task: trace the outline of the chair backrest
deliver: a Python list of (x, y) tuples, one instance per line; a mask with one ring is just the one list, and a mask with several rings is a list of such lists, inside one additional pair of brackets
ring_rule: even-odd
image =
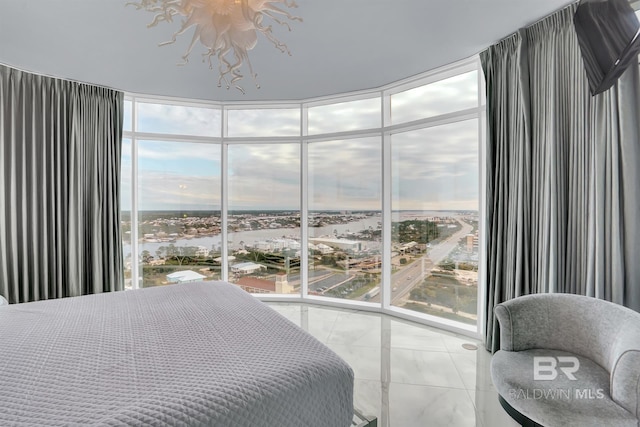
[(505, 326), (509, 334), (509, 350), (518, 351), (535, 348), (553, 349), (567, 351), (589, 358), (610, 372), (610, 389), (612, 398), (640, 419), (640, 314), (623, 306), (595, 298), (570, 294), (535, 294), (516, 298), (497, 305), (496, 311), (502, 327), (503, 322), (510, 322)]
[(632, 333), (633, 327), (620, 328), (624, 325), (636, 325), (640, 329), (640, 314), (622, 306), (591, 297), (569, 294), (534, 294), (516, 298), (500, 304), (510, 312), (513, 330), (514, 351), (530, 348), (545, 348), (569, 351), (591, 359), (610, 372), (619, 354), (615, 344), (625, 334)]

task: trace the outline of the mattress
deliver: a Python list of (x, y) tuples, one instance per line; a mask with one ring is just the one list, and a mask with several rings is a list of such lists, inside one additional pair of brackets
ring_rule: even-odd
[(353, 415), (353, 370), (326, 346), (264, 304), (235, 286), (224, 282), (202, 282), (4, 306), (0, 308), (0, 425), (121, 426), (125, 425), (174, 426), (264, 426), (283, 427), (318, 426), (328, 427), (350, 426)]

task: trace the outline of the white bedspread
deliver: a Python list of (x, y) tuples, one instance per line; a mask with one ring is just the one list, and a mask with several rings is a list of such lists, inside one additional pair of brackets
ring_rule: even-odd
[(0, 425), (72, 425), (235, 426), (306, 427), (311, 426), (334, 427), (349, 426), (353, 415), (353, 370), (327, 347), (264, 304), (233, 285), (219, 282), (185, 284), (0, 307)]

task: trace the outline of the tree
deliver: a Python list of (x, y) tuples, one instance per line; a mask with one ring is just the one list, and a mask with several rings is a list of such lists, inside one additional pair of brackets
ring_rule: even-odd
[(167, 249), (167, 256), (176, 260), (180, 266), (188, 259), (194, 258), (198, 248), (193, 246), (181, 247), (177, 247), (171, 243)]
[(250, 252), (251, 258), (254, 262), (258, 263), (259, 261), (264, 260), (264, 255), (262, 252), (255, 250)]
[(455, 264), (452, 260), (448, 259), (447, 259), (438, 264), (438, 265), (442, 270), (451, 271), (453, 271), (455, 268)]

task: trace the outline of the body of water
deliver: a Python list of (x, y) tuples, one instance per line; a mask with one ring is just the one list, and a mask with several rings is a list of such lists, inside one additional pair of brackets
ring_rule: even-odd
[[(278, 229), (268, 229), (234, 232), (228, 234), (229, 246), (233, 251), (241, 248), (240, 242), (244, 242), (245, 247), (251, 247), (257, 242), (264, 241), (269, 239), (288, 238), (300, 240), (300, 228), (280, 228)], [(375, 216), (365, 218), (365, 219), (345, 224), (333, 224), (322, 227), (310, 228), (309, 237), (333, 236), (354, 233), (371, 228), (376, 229), (382, 217)], [(176, 247), (195, 246), (200, 246), (210, 249), (219, 250), (221, 245), (221, 235), (211, 236), (196, 237), (189, 239), (180, 239), (174, 242), (140, 242), (139, 247), (140, 253), (145, 250), (149, 251), (152, 256), (156, 256), (156, 251), (162, 246), (166, 247), (173, 243)], [(128, 243), (123, 246), (123, 253), (126, 258), (131, 252), (131, 247)], [(379, 248), (380, 243), (367, 241), (366, 246), (372, 249)]]
[[(228, 233), (229, 249), (236, 250), (241, 248), (240, 241), (247, 247), (251, 247), (257, 242), (270, 239), (289, 238), (300, 241), (300, 228), (279, 228), (277, 229), (263, 229)], [(371, 228), (376, 230), (382, 220), (382, 215), (367, 217), (361, 220), (343, 224), (333, 224), (321, 227), (310, 228), (309, 237), (320, 237), (325, 236), (330, 237), (346, 235)], [(189, 239), (180, 239), (174, 242), (143, 242), (139, 244), (140, 252), (147, 250), (152, 256), (156, 256), (156, 252), (160, 247), (172, 244), (176, 246), (201, 246), (211, 250), (219, 250), (221, 245), (221, 235), (197, 237)], [(417, 219), (421, 220), (430, 217), (455, 217), (460, 215), (460, 211), (428, 211), (394, 211), (392, 215), (393, 221), (400, 221)], [(365, 245), (372, 250), (380, 249), (381, 243), (367, 241)], [(130, 244), (126, 244), (122, 249), (126, 258), (131, 252)], [(477, 215), (477, 211), (468, 212)]]

